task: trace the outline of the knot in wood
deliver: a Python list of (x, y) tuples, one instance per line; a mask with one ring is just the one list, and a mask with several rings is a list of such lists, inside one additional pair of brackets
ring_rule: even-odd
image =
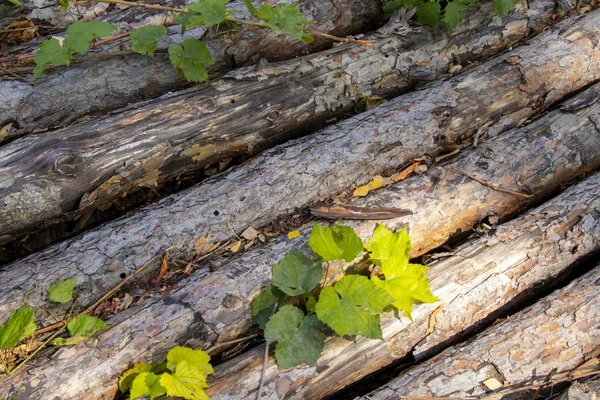
[(77, 153), (71, 153), (59, 156), (55, 161), (54, 167), (56, 171), (62, 175), (75, 177), (81, 173), (83, 166), (84, 161), (82, 157)]

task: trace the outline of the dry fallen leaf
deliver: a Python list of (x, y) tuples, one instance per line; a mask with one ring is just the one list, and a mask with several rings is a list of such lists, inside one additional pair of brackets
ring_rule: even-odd
[(289, 232), (287, 235), (288, 239), (294, 239), (300, 236), (300, 232), (297, 230), (296, 230)]
[(194, 246), (196, 254), (199, 257), (203, 256), (211, 252), (217, 248), (220, 244), (220, 242), (210, 243), (211, 236), (210, 232), (206, 237), (202, 237), (197, 240)]
[(490, 390), (495, 390), (503, 386), (503, 384), (495, 378), (490, 378), (486, 380), (482, 383)]
[(376, 176), (367, 185), (361, 186), (356, 189), (353, 194), (353, 196), (358, 197), (363, 197), (367, 195), (370, 191), (381, 187), (383, 186), (382, 182), (383, 178), (379, 176)]
[(244, 238), (251, 241), (257, 238), (259, 233), (259, 232), (250, 226), (240, 235)]
[(239, 240), (230, 248), (231, 252), (236, 253), (240, 250), (242, 242), (243, 241)]
[[(14, 21), (6, 26), (5, 30), (10, 32), (6, 38), (7, 42), (26, 42), (30, 40), (36, 36), (38, 29), (30, 20), (26, 20), (22, 21)], [(15, 30), (11, 32), (11, 30)]]
[(12, 127), (12, 123), (10, 123), (0, 128), (0, 142), (7, 138), (10, 132)]

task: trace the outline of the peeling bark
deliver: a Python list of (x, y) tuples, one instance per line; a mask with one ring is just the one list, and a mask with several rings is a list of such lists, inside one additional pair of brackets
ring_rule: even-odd
[(487, 379), (495, 379), (505, 386), (526, 386), (533, 381), (543, 381), (550, 376), (555, 377), (578, 366), (598, 353), (600, 343), (600, 295), (600, 265), (587, 274), (539, 301), (534, 305), (513, 315), (466, 342), (447, 349), (433, 358), (419, 364), (364, 398), (372, 400), (380, 400), (408, 396), (461, 397), (485, 395), (489, 390), (484, 383)]
[[(212, 232), (214, 240), (229, 239), (231, 232), (227, 227), (240, 232), (248, 227), (265, 225), (272, 219), (341, 192), (354, 183), (362, 183), (383, 170), (403, 164), (411, 158), (445, 149), (445, 143), (472, 134), (483, 123), (500, 119), (498, 126), (503, 128), (547, 107), (554, 101), (600, 76), (600, 63), (595, 62), (600, 56), (600, 11), (595, 11), (582, 18), (566, 20), (533, 40), (529, 46), (514, 50), (467, 73), (425, 90), (409, 94), (308, 137), (272, 149), (227, 173), (141, 209), (133, 215), (114, 221), (7, 266), (0, 273), (0, 315), (7, 315), (9, 308), (36, 282), (45, 288), (60, 275), (73, 276), (84, 289), (80, 300), (82, 304), (91, 303), (119, 282), (122, 274), (128, 275), (166, 248), (178, 243), (178, 253), (191, 254), (195, 240)], [(38, 290), (27, 299), (36, 307), (42, 307), (43, 290)], [(559, 67), (558, 60), (570, 58), (573, 62), (567, 68)], [(520, 60), (520, 71), (505, 59)], [(571, 73), (573, 80), (565, 79)]]
[[(12, 121), (16, 127), (8, 138), (19, 136), (29, 132), (65, 126), (91, 113), (101, 113), (157, 96), (189, 85), (184, 79), (179, 78), (169, 60), (166, 50), (171, 43), (178, 43), (191, 36), (199, 38), (204, 32), (201, 26), (186, 32), (185, 38), (180, 35), (180, 26), (171, 26), (167, 37), (162, 40), (153, 58), (133, 53), (128, 40), (123, 39), (89, 52), (91, 57), (81, 55), (82, 62), (73, 63), (70, 67), (59, 67), (48, 72), (33, 85), (20, 81), (0, 81), (0, 126)], [(330, 45), (330, 41), (319, 38), (310, 45), (286, 35), (271, 33), (265, 30), (243, 29), (226, 35), (219, 35), (206, 41), (216, 63), (208, 71), (213, 74), (221, 74), (233, 68), (255, 63), (262, 58), (272, 61), (287, 59), (303, 54), (320, 50)], [(370, 0), (291, 0), (286, 2), (298, 5), (311, 23), (311, 29), (340, 36), (360, 33), (373, 25), (374, 21), (382, 19), (381, 2)], [(113, 23), (123, 33), (148, 23), (161, 24), (172, 19), (173, 13), (132, 8), (103, 15), (98, 20)], [(65, 26), (72, 17), (89, 17), (105, 11), (107, 4), (90, 4), (73, 7), (64, 12), (64, 18), (55, 21)], [(237, 0), (229, 6), (234, 9), (245, 10), (244, 2)], [(180, 0), (172, 0), (169, 5), (182, 8), (185, 2)], [(26, 75), (32, 69), (19, 67), (16, 72)], [(114, 50), (117, 46), (122, 52), (121, 56), (115, 56)], [(53, 0), (52, 14), (60, 7)], [(2, 60), (9, 65), (14, 61), (10, 57)], [(39, 14), (48, 10), (43, 7), (36, 9)]]
[[(592, 121), (600, 117), (600, 85), (579, 95), (563, 107), (570, 111), (555, 110), (534, 123), (482, 144), (476, 149), (464, 152), (454, 162), (431, 169), (428, 173), (375, 192), (366, 198), (356, 201), (354, 205), (375, 207), (404, 205), (414, 210), (412, 215), (385, 222), (393, 230), (408, 225), (413, 244), (411, 255), (416, 256), (442, 244), (456, 231), (466, 231), (491, 213), (503, 218), (534, 202), (538, 202), (575, 177), (600, 166), (600, 138)], [(114, 327), (100, 335), (97, 342), (81, 344), (37, 360), (35, 367), (25, 369), (0, 385), (2, 391), (16, 390), (24, 385), (23, 396), (43, 398), (47, 395), (78, 398), (84, 393), (93, 398), (109, 398), (119, 375), (133, 362), (158, 361), (176, 344), (205, 348), (246, 334), (251, 330), (250, 303), (270, 278), (272, 264), (279, 261), (293, 246), (306, 248), (310, 227), (303, 227), (300, 238), (291, 241), (283, 236), (235, 258), (219, 260), (185, 280), (165, 298), (153, 300), (141, 307), (130, 309), (108, 321)], [(452, 335), (537, 283), (567, 268), (570, 263), (597, 248), (600, 231), (588, 229), (600, 200), (599, 175), (529, 215), (500, 227), (496, 236), (481, 238), (449, 261), (432, 268), (431, 278), (436, 295), (444, 293), (443, 302), (456, 297), (448, 306), (450, 314), (456, 307), (463, 313), (451, 314), (457, 323), (443, 331)], [(487, 257), (505, 256), (507, 249), (517, 250), (531, 245), (531, 254), (536, 256), (542, 245), (548, 249), (528, 273), (518, 257), (508, 266), (489, 267)], [(459, 174), (445, 173), (452, 168), (469, 171), (490, 182), (520, 190), (529, 190), (535, 195), (529, 200), (493, 190)], [(415, 325), (395, 322), (391, 317), (386, 319), (386, 337), (400, 328), (408, 330), (398, 336), (422, 334), (421, 327), (428, 317), (429, 308), (422, 306), (415, 310)], [(247, 358), (257, 366), (243, 382), (249, 386), (230, 388), (242, 397), (253, 389), (258, 380), (249, 384), (260, 370), (262, 351), (258, 350), (255, 358)], [(471, 307), (464, 307), (473, 298), (459, 299), (462, 292), (481, 296), (481, 301), (490, 305), (474, 318)], [(348, 222), (365, 241), (370, 236), (377, 221)], [(478, 284), (487, 279), (502, 285), (504, 295), (491, 299), (498, 294), (489, 287), (478, 288)], [(581, 215), (583, 234), (578, 224), (572, 225), (572, 215)], [(56, 274), (72, 272), (64, 269), (47, 278), (48, 284), (60, 278)], [(591, 97), (596, 100), (583, 107), (581, 99)], [(508, 287), (517, 281), (521, 283), (509, 292)], [(363, 345), (376, 346), (380, 342), (368, 341)], [(225, 387), (233, 382), (219, 384), (220, 377), (215, 384)], [(538, 239), (544, 235), (548, 236), (543, 244)], [(433, 344), (443, 341), (443, 337), (437, 337)], [(314, 374), (314, 368), (301, 374)], [(272, 363), (269, 372), (276, 373)], [(578, 247), (569, 247), (574, 240)], [(349, 346), (342, 339), (340, 346)], [(10, 281), (4, 279), (1, 288)], [(523, 186), (514, 188), (518, 181)], [(441, 185), (443, 175), (447, 180)]]

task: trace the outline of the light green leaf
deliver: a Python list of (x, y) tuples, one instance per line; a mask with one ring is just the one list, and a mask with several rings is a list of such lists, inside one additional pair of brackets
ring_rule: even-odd
[(291, 296), (295, 296), (307, 293), (316, 287), (323, 277), (323, 271), (321, 263), (316, 263), (308, 258), (294, 247), (279, 263), (273, 266), (273, 284), (283, 292)]
[(296, 6), (288, 3), (279, 3), (276, 7), (266, 4), (261, 4), (256, 12), (255, 16), (265, 22), (272, 30), (286, 33), (307, 43), (314, 41), (312, 37), (304, 33), (303, 25), (310, 23)]
[(395, 233), (391, 231), (381, 223), (376, 228), (373, 235), (369, 241), (364, 244), (365, 249), (371, 253), (370, 256), (371, 260), (377, 265), (382, 265), (383, 262), (397, 254), (401, 254), (407, 257), (411, 248), (410, 238), (405, 228)]
[(22, 6), (22, 3), (18, 0), (7, 0), (11, 3), (17, 6)]
[(282, 304), (286, 295), (273, 285), (267, 285), (261, 293), (252, 301), (251, 314), (253, 323), (257, 324), (260, 328), (264, 330), (266, 324), (272, 314), (275, 307), (278, 302)]
[(58, 4), (62, 6), (61, 7), (64, 9), (67, 9), (69, 6), (69, 0), (57, 0)]
[(372, 280), (375, 285), (387, 291), (395, 300), (392, 305), (402, 312), (403, 310), (405, 316), (412, 320), (411, 314), (413, 304), (418, 303), (433, 303), (439, 300), (432, 294), (426, 274), (428, 268), (422, 265), (416, 264), (409, 264), (408, 259), (404, 254), (398, 254), (384, 261), (382, 265), (382, 270), (386, 279), (383, 281), (373, 275)]
[(73, 290), (77, 282), (73, 279), (68, 279), (55, 283), (48, 288), (48, 299), (54, 302), (63, 304), (70, 301), (73, 296)]
[(160, 382), (165, 389), (166, 387), (167, 395), (172, 396), (177, 396), (193, 400), (210, 400), (203, 389), (207, 387), (206, 380), (206, 376), (198, 369), (186, 361), (184, 360), (177, 364), (175, 373), (173, 374), (165, 373), (161, 375)]
[(264, 332), (266, 341), (269, 343), (277, 342), (275, 353), (278, 365), (282, 369), (289, 368), (300, 364), (304, 362), (311, 366), (315, 364), (320, 356), (326, 336), (322, 331), (323, 325), (315, 315), (305, 316), (299, 308), (289, 305), (285, 305), (275, 314), (271, 318), (267, 324)]
[(461, 0), (454, 0), (447, 3), (444, 12), (444, 21), (446, 25), (449, 30), (454, 29), (459, 22), (463, 19), (464, 13), (467, 7)]
[(159, 376), (151, 372), (140, 372), (135, 378), (132, 383), (130, 395), (130, 399), (136, 399), (140, 397), (149, 396), (150, 400), (152, 400), (156, 397), (166, 394), (166, 389), (161, 385)]
[(256, 12), (256, 11), (253, 4), (252, 4), (251, 0), (244, 0), (244, 3), (250, 14), (250, 15), (254, 16)]
[(24, 339), (32, 335), (37, 330), (38, 326), (35, 322), (31, 321), (21, 336), (20, 339)]
[(421, 23), (431, 26), (435, 26), (439, 23), (441, 11), (441, 7), (439, 3), (435, 1), (420, 3), (416, 12), (417, 20)]
[(316, 299), (314, 296), (310, 295), (306, 301), (306, 305), (307, 311), (312, 312), (310, 313), (315, 312), (315, 308), (317, 300)]
[(12, 310), (9, 319), (4, 324), (0, 326), (0, 349), (10, 349), (15, 347), (30, 327), (34, 317), (34, 311), (26, 305), (25, 305), (16, 310)]
[(225, 5), (230, 1), (228, 0), (201, 0), (196, 3), (188, 4), (188, 10), (195, 13), (200, 18), (203, 20), (202, 24), (209, 27), (223, 22), (228, 13)]
[(155, 50), (161, 38), (167, 34), (167, 28), (161, 25), (146, 25), (132, 31), (128, 39), (132, 41), (132, 49), (133, 51), (141, 54), (153, 56)]
[(117, 28), (113, 25), (105, 22), (95, 21), (86, 22), (80, 21), (76, 21), (67, 28), (67, 33), (68, 35), (63, 44), (63, 47), (68, 47), (80, 53), (85, 53), (89, 50), (92, 40), (96, 37), (103, 37), (110, 36), (112, 32)]
[(323, 227), (317, 224), (314, 224), (308, 243), (312, 250), (326, 261), (331, 261), (339, 259), (343, 259), (347, 262), (352, 261), (359, 254), (363, 251), (363, 245), (361, 240), (351, 227), (343, 226), (339, 224), (329, 227)]
[(206, 70), (206, 66), (214, 64), (214, 61), (208, 49), (204, 43), (195, 39), (186, 39), (179, 45), (174, 45), (169, 48), (169, 57), (171, 62), (175, 67), (179, 75), (183, 74), (188, 81), (198, 82), (209, 81), (208, 74)]
[(323, 288), (315, 308), (316, 313), (319, 319), (327, 324), (340, 336), (351, 335), (360, 335), (374, 339), (382, 339), (379, 315), (394, 299), (384, 290), (377, 287), (368, 278), (358, 275), (346, 275), (332, 287)]
[(167, 367), (171, 370), (175, 370), (177, 365), (181, 362), (184, 361), (188, 362), (191, 366), (195, 367), (205, 375), (211, 374), (213, 373), (213, 369), (209, 362), (211, 357), (205, 352), (201, 350), (195, 350), (186, 347), (176, 346), (170, 350), (167, 356)]
[(42, 42), (34, 58), (35, 65), (32, 78), (34, 80), (41, 76), (47, 64), (58, 66), (61, 65), (69, 65), (70, 63), (72, 51), (66, 46), (62, 46), (57, 38), (52, 38)]
[(515, 3), (513, 0), (494, 0), (494, 8), (496, 12), (499, 16), (503, 16), (509, 13)]
[(85, 314), (78, 315), (68, 322), (67, 328), (71, 336), (84, 335), (91, 335), (96, 332), (108, 328), (109, 326), (103, 322), (103, 321), (96, 317)]
[(90, 335), (76, 335), (71, 337), (65, 338), (59, 337), (54, 339), (52, 343), (53, 345), (58, 346), (72, 346), (76, 345), (81, 342), (86, 340), (89, 339)]
[(124, 393), (131, 389), (133, 381), (137, 375), (143, 372), (151, 372), (153, 368), (150, 364), (144, 363), (138, 363), (128, 370), (120, 377), (119, 382), (119, 390)]

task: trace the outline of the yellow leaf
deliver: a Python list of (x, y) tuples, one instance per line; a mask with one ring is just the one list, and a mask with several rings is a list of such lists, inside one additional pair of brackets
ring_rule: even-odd
[(490, 390), (495, 390), (503, 386), (503, 385), (501, 382), (494, 378), (490, 378), (486, 380), (482, 383)]
[(369, 192), (369, 190), (370, 190), (368, 185), (358, 187), (353, 193), (353, 196), (358, 197), (362, 197), (366, 196)]
[(358, 187), (354, 192), (353, 195), (356, 197), (363, 197), (367, 195), (370, 191), (381, 187), (383, 186), (382, 180), (383, 178), (376, 176), (373, 180), (366, 185)]
[(294, 230), (294, 231), (289, 232), (287, 236), (288, 236), (288, 239), (294, 239), (300, 236), (300, 232), (298, 230)]
[(240, 250), (242, 241), (240, 240), (230, 248), (231, 252), (236, 253)]

